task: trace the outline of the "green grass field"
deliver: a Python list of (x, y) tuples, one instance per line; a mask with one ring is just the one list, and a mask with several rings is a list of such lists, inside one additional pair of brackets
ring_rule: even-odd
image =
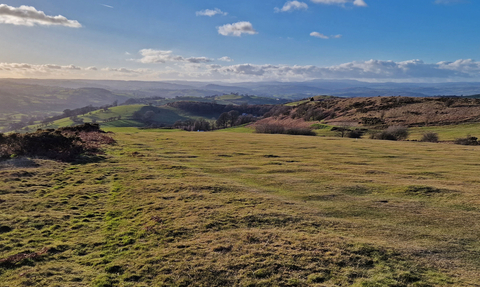
[(242, 125), (244, 126), (240, 126), (223, 129), (213, 131), (215, 132), (224, 133), (254, 133), (255, 131), (255, 129), (246, 125)]
[[(148, 110), (154, 110), (155, 114), (152, 120), (157, 123), (169, 126), (173, 125), (176, 121), (190, 119), (198, 119), (203, 117), (192, 115), (178, 109), (166, 106), (156, 107), (152, 107), (145, 105), (128, 105), (122, 106), (112, 107), (105, 111), (100, 109), (78, 117), (82, 122), (89, 123), (95, 121), (101, 125), (101, 127), (106, 129), (118, 127), (119, 128), (124, 127), (126, 128), (131, 127), (136, 128), (145, 126), (146, 124), (134, 117), (134, 113), (139, 111), (143, 114)], [(52, 123), (47, 126), (39, 126), (38, 124), (30, 126), (23, 130), (30, 131), (34, 131), (39, 128), (48, 129), (52, 128), (55, 129), (61, 127), (76, 125), (70, 118), (63, 118)], [(121, 116), (121, 120), (105, 121), (111, 118), (117, 118)], [(211, 119), (211, 115), (207, 115), (206, 119)]]
[(435, 126), (424, 127), (416, 128), (411, 128), (410, 130), (411, 134), (409, 138), (414, 139), (420, 140), (422, 136), (425, 132), (433, 132), (438, 133), (440, 141), (453, 141), (458, 138), (464, 138), (468, 135), (474, 136), (480, 138), (480, 123), (467, 123), (465, 124), (457, 125)]
[[(474, 286), (480, 279), (479, 207), (478, 188), (480, 167), (477, 147), (411, 142), (399, 142), (225, 132), (203, 133), (113, 127), (118, 144), (107, 149), (103, 160), (86, 164), (71, 165), (42, 160), (14, 159), (0, 164), (0, 286)], [(37, 255), (12, 263), (6, 259), (19, 253)]]

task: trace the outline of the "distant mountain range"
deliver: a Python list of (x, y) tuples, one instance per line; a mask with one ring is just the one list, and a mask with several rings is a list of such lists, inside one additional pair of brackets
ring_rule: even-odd
[(92, 88), (104, 89), (121, 96), (136, 98), (140, 97), (161, 96), (166, 98), (180, 96), (194, 96), (198, 97), (235, 93), (261, 96), (285, 98), (294, 100), (316, 95), (331, 95), (343, 97), (397, 96), (411, 96), (415, 97), (445, 95), (465, 96), (469, 95), (480, 94), (480, 83), (473, 82), (439, 83), (371, 83), (352, 80), (317, 80), (302, 82), (249, 82), (235, 83), (213, 82), (177, 81), (159, 82), (127, 81), (83, 80), (49, 80), (27, 79), (2, 79), (0, 83), (0, 87), (6, 84), (29, 85), (53, 87), (69, 89)]

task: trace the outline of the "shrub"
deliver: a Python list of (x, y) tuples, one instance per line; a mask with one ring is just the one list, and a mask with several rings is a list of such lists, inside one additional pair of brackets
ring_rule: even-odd
[(64, 132), (99, 132), (104, 133), (100, 128), (99, 124), (93, 123), (86, 123), (84, 124), (70, 127), (66, 127), (60, 128), (57, 130), (63, 133)]
[(308, 128), (290, 128), (285, 131), (286, 134), (295, 135), (303, 135), (312, 136), (316, 136), (316, 133), (310, 129)]
[(365, 130), (356, 129), (354, 130), (353, 130), (347, 133), (347, 137), (350, 138), (361, 138), (363, 135), (365, 131)]
[(403, 126), (391, 126), (385, 130), (381, 132), (376, 134), (372, 134), (371, 138), (373, 139), (386, 140), (395, 140), (393, 141), (400, 140), (405, 140), (408, 136), (409, 135), (408, 128)]
[(15, 133), (7, 135), (3, 135), (0, 140), (0, 158), (8, 158), (13, 155), (18, 156), (34, 156), (45, 157), (51, 159), (63, 161), (74, 161), (81, 155), (87, 153), (98, 153), (99, 149), (102, 144), (113, 144), (115, 141), (100, 130), (98, 125), (86, 124), (81, 126), (64, 128), (56, 130), (51, 129), (47, 130), (38, 130), (34, 133), (21, 134)]
[(375, 117), (362, 117), (361, 119), (361, 123), (364, 125), (370, 126), (381, 125), (385, 124), (385, 121), (383, 119)]
[(290, 114), (290, 113), (293, 109), (293, 107), (280, 105), (279, 106), (275, 106), (263, 115), (265, 118), (270, 117), (275, 117), (286, 116)]
[(433, 142), (435, 143), (439, 141), (439, 138), (437, 133), (431, 132), (426, 132), (428, 133), (424, 133), (421, 139), (422, 142)]
[(285, 128), (284, 126), (277, 124), (260, 124), (262, 125), (258, 125), (254, 128), (256, 133), (278, 134), (302, 135), (315, 136), (316, 136), (316, 133), (311, 130), (310, 128), (305, 128), (295, 127)]
[(326, 129), (331, 128), (327, 125), (323, 124), (320, 124), (316, 123), (318, 124), (312, 124), (310, 127), (313, 129)]
[(468, 134), (466, 138), (461, 138), (455, 139), (454, 143), (456, 144), (463, 145), (479, 145), (478, 139), (477, 137), (473, 137), (469, 135)]
[(255, 126), (255, 132), (258, 133), (277, 134), (281, 134), (285, 133), (285, 129), (282, 125), (274, 124), (261, 124), (263, 125), (259, 125)]

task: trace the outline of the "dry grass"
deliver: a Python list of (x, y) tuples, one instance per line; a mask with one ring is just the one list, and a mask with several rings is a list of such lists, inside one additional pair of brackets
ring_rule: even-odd
[(286, 128), (309, 128), (312, 124), (312, 122), (307, 122), (302, 119), (293, 119), (288, 117), (285, 117), (281, 118), (266, 118), (258, 121), (253, 124), (249, 126), (255, 127), (259, 125), (280, 125)]
[(0, 229), (0, 259), (49, 250), (41, 256), (23, 259), (12, 266), (0, 266), (0, 286), (358, 286), (474, 286), (480, 279), (480, 247), (478, 243), (480, 215), (477, 187), (480, 167), (474, 153), (480, 148), (428, 143), (396, 142), (274, 135), (226, 133), (140, 132), (133, 135), (119, 133), (115, 137), (119, 145), (107, 149), (107, 161), (82, 165), (57, 164), (46, 161), (39, 167), (4, 168), (0, 170), (0, 223)]
[(314, 107), (319, 108), (326, 114), (335, 114), (325, 120), (326, 123), (333, 124), (337, 122), (350, 122), (361, 123), (363, 118), (377, 118), (384, 121), (384, 125), (389, 126), (395, 125), (416, 126), (448, 125), (457, 124), (468, 122), (477, 122), (480, 118), (480, 101), (476, 99), (460, 98), (419, 98), (397, 97), (373, 97), (367, 98), (330, 99), (324, 102), (308, 102), (304, 104)]
[[(384, 119), (387, 125), (397, 125), (420, 126), (456, 124), (466, 122), (477, 121), (480, 117), (480, 103), (474, 99), (453, 99), (453, 104), (449, 105), (445, 104), (445, 99), (425, 98), (387, 97), (377, 97), (375, 98), (347, 99), (339, 101), (335, 108), (342, 111), (338, 114), (342, 118), (359, 120), (363, 117), (376, 117)], [(359, 105), (362, 104), (361, 108), (354, 108), (355, 104)]]

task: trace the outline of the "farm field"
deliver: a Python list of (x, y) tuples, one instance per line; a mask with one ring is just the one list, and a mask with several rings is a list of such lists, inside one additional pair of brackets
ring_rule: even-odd
[(477, 137), (480, 137), (480, 123), (464, 123), (466, 124), (452, 125), (438, 126), (416, 127), (410, 129), (410, 134), (409, 139), (415, 139), (420, 140), (423, 134), (427, 132), (433, 132), (438, 133), (440, 141), (453, 141), (458, 138), (463, 138), (469, 135)]
[[(166, 125), (172, 125), (177, 121), (191, 118), (196, 119), (201, 117), (191, 115), (175, 108), (165, 106), (159, 107), (152, 107), (144, 105), (128, 105), (122, 106), (112, 107), (105, 111), (101, 110), (94, 111), (78, 117), (82, 122), (96, 122), (101, 123), (102, 128), (118, 128), (122, 127), (126, 128), (131, 127), (133, 128), (146, 126), (141, 120), (135, 119), (134, 114), (136, 112), (144, 113), (150, 110), (155, 113), (152, 120)], [(55, 129), (61, 127), (71, 126), (76, 124), (69, 118), (64, 118), (55, 121), (46, 126), (42, 126), (43, 129), (47, 128), (51, 128)], [(34, 131), (41, 126), (38, 125), (33, 125), (26, 128), (29, 130)], [(119, 119), (115, 119), (111, 121), (107, 120), (113, 118), (117, 118), (122, 117)]]
[[(64, 164), (38, 159), (14, 159), (0, 164), (0, 286), (376, 286), (473, 286), (480, 281), (479, 207), (478, 184), (480, 147), (443, 144), (257, 134), (244, 132), (189, 132), (110, 127), (118, 144), (107, 149), (103, 159), (88, 164)], [(20, 254), (37, 254), (14, 262), (5, 259)]]

